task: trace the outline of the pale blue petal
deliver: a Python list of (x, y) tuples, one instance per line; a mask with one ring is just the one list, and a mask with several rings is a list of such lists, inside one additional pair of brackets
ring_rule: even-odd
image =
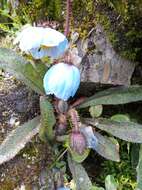
[(71, 96), (73, 97), (78, 89), (80, 84), (80, 72), (78, 68), (74, 66), (72, 71), (73, 73), (72, 72), (73, 77), (72, 81), (73, 79), (72, 88)]
[(64, 72), (64, 69), (62, 64), (56, 64), (58, 65), (53, 65), (46, 73), (44, 77), (44, 85), (45, 91), (50, 93), (50, 92), (52, 93), (59, 92), (60, 89), (62, 92), (62, 84), (64, 80), (63, 76), (62, 71)]
[(64, 41), (60, 42), (58, 46), (57, 47), (58, 50), (57, 53), (56, 57), (59, 57), (68, 49), (69, 45), (68, 41), (66, 38)]
[(19, 42), (20, 42), (19, 46), (22, 51), (27, 51), (33, 48), (39, 48), (42, 40), (43, 32), (42, 28), (33, 27), (29, 27), (25, 29), (21, 32), (21, 36)]
[(29, 53), (36, 59), (42, 59), (42, 58), (47, 56), (46, 50), (45, 50), (38, 48), (34, 48), (30, 50), (29, 49)]
[[(25, 28), (17, 37), (15, 40), (15, 44), (19, 42), (19, 46), (21, 50), (29, 54), (30, 53), (36, 59), (40, 59), (47, 56), (54, 58), (57, 58), (63, 55), (64, 51), (65, 52), (69, 45), (67, 38), (61, 33), (53, 29), (49, 28), (38, 27), (34, 27), (30, 26), (30, 27)], [(47, 47), (47, 49), (41, 47), (43, 46)]]
[[(77, 90), (79, 86), (80, 80), (80, 75), (79, 71), (75, 66), (66, 64), (64, 63), (58, 63), (50, 68), (46, 73), (43, 81), (44, 87), (46, 94), (53, 94), (60, 99), (67, 101), (70, 97), (74, 95)], [(77, 77), (77, 81), (76, 79), (75, 77)]]
[(53, 58), (56, 59), (63, 55), (66, 50), (67, 50), (68, 46), (68, 44), (69, 44), (67, 39), (66, 39), (60, 43), (58, 44), (60, 45), (51, 48), (47, 48), (45, 51), (45, 55)]
[(49, 48), (45, 49), (46, 48), (42, 49), (44, 48), (34, 48), (30, 50), (29, 51), (32, 56), (36, 59), (40, 59), (44, 57), (48, 57), (46, 56), (56, 59), (63, 55), (68, 46), (68, 41), (65, 40), (64, 42), (60, 43), (60, 48), (58, 47)]

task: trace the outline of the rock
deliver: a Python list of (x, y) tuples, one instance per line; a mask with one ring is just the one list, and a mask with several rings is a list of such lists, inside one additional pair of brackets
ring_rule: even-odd
[(136, 64), (123, 58), (118, 54), (115, 51), (109, 41), (101, 25), (96, 25), (96, 27), (91, 30), (86, 39), (81, 40), (80, 38), (77, 43), (78, 53), (81, 58), (82, 56), (82, 61), (80, 66), (81, 74), (81, 81), (86, 83), (90, 82), (97, 83), (106, 84), (119, 85), (123, 85), (127, 86), (131, 83), (130, 81)]

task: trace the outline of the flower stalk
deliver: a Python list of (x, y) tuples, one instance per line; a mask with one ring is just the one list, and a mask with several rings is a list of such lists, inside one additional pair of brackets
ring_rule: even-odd
[(66, 11), (66, 19), (65, 28), (64, 35), (68, 37), (70, 28), (70, 21), (71, 7), (71, 1), (69, 0), (67, 0)]

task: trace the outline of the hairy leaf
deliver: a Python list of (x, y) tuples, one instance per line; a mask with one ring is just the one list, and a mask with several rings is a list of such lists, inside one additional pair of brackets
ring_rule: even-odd
[(119, 162), (120, 161), (119, 154), (119, 146), (118, 142), (114, 139), (108, 138), (110, 137), (103, 136), (100, 134), (96, 132), (94, 132), (94, 134), (96, 137), (98, 141), (97, 145), (94, 148), (98, 154), (99, 154), (105, 158), (110, 160)]
[(4, 163), (4, 162), (8, 161), (14, 157), (20, 150), (24, 148), (25, 144), (31, 140), (31, 138), (39, 132), (40, 124), (40, 118), (39, 116), (35, 118), (22, 125), (18, 127), (10, 133), (7, 137), (2, 143), (0, 146), (0, 164)]
[(41, 128), (39, 134), (40, 138), (44, 141), (51, 140), (55, 137), (54, 136), (53, 128), (56, 122), (56, 117), (55, 119), (54, 111), (52, 105), (47, 99), (47, 97), (41, 96), (40, 99), (40, 103), (41, 119)]
[(95, 106), (91, 106), (89, 109), (90, 114), (92, 118), (95, 118), (101, 116), (101, 115), (103, 111), (103, 106), (101, 105), (97, 105)]
[(120, 160), (119, 155), (119, 145), (117, 141), (113, 138), (108, 138), (110, 137), (103, 136), (97, 132), (93, 130), (93, 127), (82, 124), (81, 130), (84, 135), (86, 138), (87, 143), (87, 147), (88, 147), (96, 151), (102, 156), (107, 159), (115, 161), (119, 161)]
[(138, 143), (142, 143), (142, 125), (138, 124), (139, 123), (127, 122), (121, 122), (113, 121), (109, 119), (102, 118), (98, 119), (92, 119), (88, 118), (90, 119), (85, 119), (85, 121), (86, 123), (96, 127), (111, 134), (112, 135), (117, 137), (123, 140), (130, 142)]
[(88, 156), (90, 152), (90, 150), (89, 149), (85, 149), (84, 153), (81, 155), (77, 153), (74, 151), (73, 152), (70, 148), (70, 152), (72, 156), (72, 159), (78, 163), (80, 163), (84, 161)]
[(130, 156), (131, 154), (131, 164), (134, 169), (137, 167), (139, 159), (139, 156), (140, 144), (132, 144), (131, 147)]
[(37, 63), (34, 67), (30, 62), (28, 62), (21, 56), (17, 54), (13, 51), (5, 48), (0, 48), (0, 68), (2, 68), (6, 71), (12, 74), (18, 79), (24, 82), (30, 88), (38, 93), (42, 94), (44, 93), (43, 84), (43, 77), (46, 71), (46, 67), (45, 65), (41, 63), (42, 64)]
[(111, 120), (121, 122), (127, 122), (128, 121), (129, 123), (130, 119), (129, 116), (125, 114), (116, 114), (112, 116), (111, 119)]
[(76, 190), (91, 190), (92, 186), (92, 184), (84, 168), (81, 164), (77, 163), (76, 162), (72, 160), (71, 156), (68, 153), (68, 162), (70, 170), (72, 174), (72, 176), (75, 182), (76, 186)]
[(105, 90), (101, 92), (96, 93), (95, 95), (85, 100), (82, 104), (77, 107), (79, 108), (83, 108), (91, 106), (100, 105), (112, 105), (123, 104), (131, 102), (134, 102), (142, 100), (142, 86), (132, 86), (128, 87), (122, 87), (112, 88)]

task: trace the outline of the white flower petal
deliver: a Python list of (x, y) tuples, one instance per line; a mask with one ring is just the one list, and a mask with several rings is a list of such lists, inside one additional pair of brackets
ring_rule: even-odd
[[(66, 38), (63, 34), (53, 29), (49, 28), (44, 28), (44, 32), (43, 35), (44, 35), (42, 40), (41, 45), (50, 46), (58, 46), (59, 43), (63, 42)], [(47, 37), (44, 37), (45, 36)]]
[(49, 56), (53, 58), (57, 58), (61, 56), (65, 52), (68, 47), (68, 43), (69, 45), (67, 38), (61, 33), (53, 29), (49, 28), (37, 27), (33, 27), (31, 26), (24, 29), (23, 30), (17, 37), (14, 42), (15, 44), (19, 42), (19, 46), (21, 50), (28, 54), (31, 54), (35, 59), (39, 59), (44, 57)]

